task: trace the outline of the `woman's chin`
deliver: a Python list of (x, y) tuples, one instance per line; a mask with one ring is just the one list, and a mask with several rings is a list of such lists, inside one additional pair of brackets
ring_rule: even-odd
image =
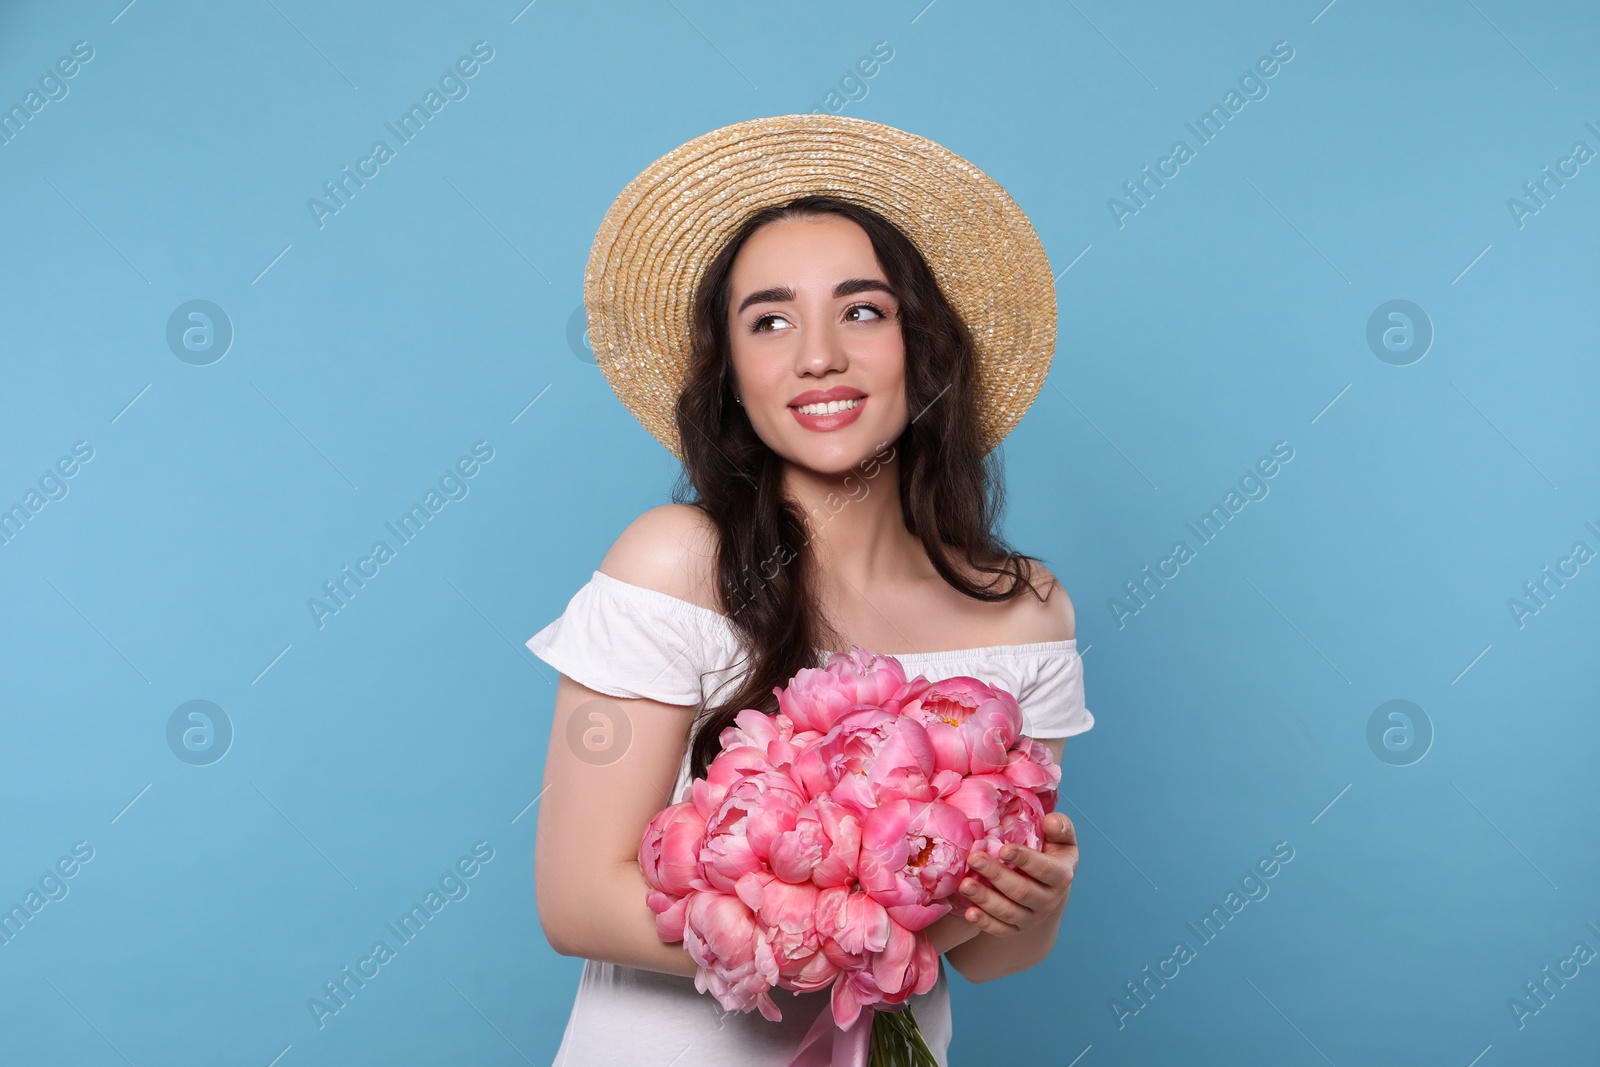
[[(787, 441), (780, 453), (787, 462), (796, 467), (820, 476), (832, 477), (841, 476), (857, 470), (880, 450), (867, 434), (851, 434), (847, 439), (841, 432), (827, 435), (811, 434), (811, 440)], [(825, 436), (835, 440), (819, 440)]]
[(836, 477), (864, 470), (873, 471), (890, 457), (893, 442), (897, 441), (909, 422), (903, 417), (888, 421), (881, 418), (860, 419), (842, 428), (824, 432), (809, 430), (799, 426), (768, 427), (757, 432), (771, 449), (788, 464), (819, 476)]

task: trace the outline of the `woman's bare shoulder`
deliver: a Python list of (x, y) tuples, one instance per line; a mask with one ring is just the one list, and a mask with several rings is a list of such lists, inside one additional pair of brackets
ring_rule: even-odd
[(1038, 597), (1025, 589), (1012, 601), (1016, 628), (1016, 643), (1028, 643), (1067, 640), (1075, 637), (1075, 615), (1072, 603), (1061, 583), (1042, 563), (1026, 559), (1023, 563), (1025, 573), (1038, 592)]
[(713, 523), (700, 508), (683, 504), (666, 504), (646, 510), (626, 527), (603, 557), (598, 569), (616, 579), (651, 589), (720, 612), (716, 590), (717, 534)]

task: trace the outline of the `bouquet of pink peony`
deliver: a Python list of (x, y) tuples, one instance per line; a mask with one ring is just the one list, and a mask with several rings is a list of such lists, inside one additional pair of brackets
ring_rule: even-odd
[(791, 1063), (836, 1061), (881, 1063), (936, 1064), (909, 1010), (892, 1008), (932, 989), (938, 977), (938, 956), (924, 929), (965, 903), (956, 890), (967, 874), (990, 886), (966, 861), (977, 850), (995, 858), (1006, 842), (1041, 849), (1043, 816), (1054, 809), (1061, 772), (1047, 748), (1022, 734), (1022, 711), (1011, 693), (971, 677), (907, 679), (899, 660), (854, 646), (821, 668), (800, 670), (787, 687), (775, 688), (781, 710), (771, 716), (747, 708), (720, 734), (721, 750), (688, 799), (658, 812), (645, 831), (638, 855), (660, 939), (683, 942), (698, 965), (695, 983), (728, 1010), (758, 1010), (771, 1021), (783, 1018), (768, 990), (815, 991), (832, 986), (831, 998)]

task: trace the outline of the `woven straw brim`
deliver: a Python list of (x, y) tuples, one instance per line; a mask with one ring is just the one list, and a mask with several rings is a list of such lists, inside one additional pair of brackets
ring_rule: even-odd
[(1041, 390), (1055, 347), (1057, 322), (1054, 280), (1043, 245), (1026, 215), (997, 182), (966, 160), (932, 141), (883, 124), (840, 116), (790, 115), (742, 121), (696, 137), (656, 160), (625, 187), (607, 212), (595, 238), (585, 272), (584, 299), (590, 340), (598, 365), (616, 394), (647, 430), (681, 460), (674, 408), (689, 367), (692, 300), (696, 283), (711, 260), (753, 212), (809, 194), (826, 194), (869, 207), (891, 221), (915, 244), (976, 342), (980, 435), (985, 454), (1011, 431)]

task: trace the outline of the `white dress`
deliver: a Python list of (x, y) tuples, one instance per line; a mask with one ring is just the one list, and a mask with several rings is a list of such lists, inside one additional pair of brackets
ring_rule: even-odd
[[(724, 1012), (713, 996), (696, 991), (692, 978), (587, 959), (554, 1067), (690, 1067), (784, 1067), (829, 999), (830, 990), (799, 994), (777, 988), (770, 992), (784, 1018), (773, 1023), (758, 1012)], [(743, 673), (745, 654), (731, 622), (718, 612), (596, 571), (571, 599), (564, 613), (526, 641), (527, 648), (560, 672), (596, 691), (621, 698), (644, 697), (670, 704), (697, 706), (720, 687), (734, 685)], [(1035, 738), (1068, 737), (1091, 729), (1095, 719), (1085, 705), (1081, 663), (1074, 639), (926, 653), (894, 653), (909, 678), (922, 674), (935, 681), (962, 674), (1002, 685), (1017, 697), (1025, 719), (1024, 733)], [(942, 1067), (951, 1036), (949, 989), (942, 956), (937, 984), (908, 1002), (923, 1034)], [(689, 752), (682, 759), (672, 802), (689, 796)]]

